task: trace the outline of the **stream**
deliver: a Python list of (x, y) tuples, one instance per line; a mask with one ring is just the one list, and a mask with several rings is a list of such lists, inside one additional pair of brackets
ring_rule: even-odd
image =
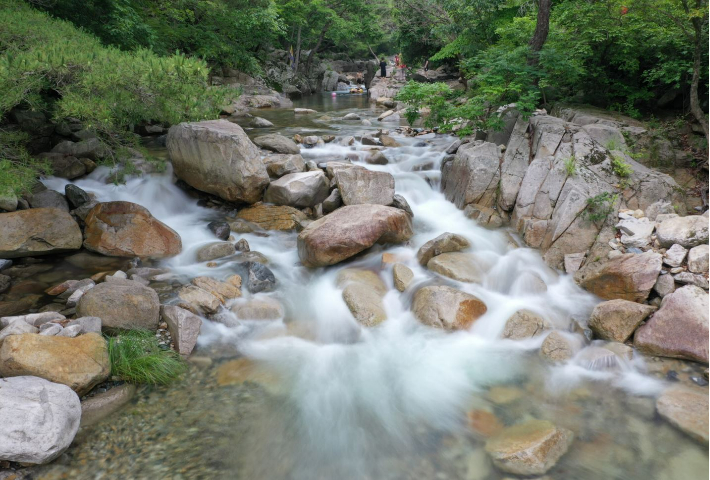
[[(665, 383), (650, 361), (618, 355), (613, 366), (583, 351), (567, 364), (552, 365), (538, 356), (544, 336), (518, 341), (500, 339), (507, 319), (520, 308), (544, 315), (559, 329), (567, 331), (573, 319), (586, 319), (598, 300), (575, 284), (571, 276), (547, 268), (538, 251), (521, 247), (518, 239), (506, 229), (487, 230), (468, 218), (439, 192), (440, 164), (454, 137), (431, 134), (413, 139), (395, 134), (396, 122), (377, 123), (379, 113), (365, 96), (320, 96), (295, 102), (295, 107), (314, 108), (318, 114), (294, 116), (293, 110), (261, 110), (253, 113), (274, 123), (274, 128), (246, 130), (251, 137), (264, 134), (357, 136), (386, 129), (402, 146), (384, 150), (388, 165), (361, 165), (393, 174), (397, 193), (405, 197), (413, 212), (414, 237), (405, 245), (374, 247), (363, 254), (327, 269), (306, 269), (299, 264), (295, 233), (233, 234), (267, 257), (279, 284), (273, 293), (245, 294), (238, 302), (261, 297), (278, 299), (286, 308), (283, 320), (236, 321), (233, 327), (206, 320), (185, 378), (168, 387), (142, 387), (128, 406), (99, 425), (82, 429), (67, 452), (56, 463), (38, 469), (37, 478), (254, 479), (437, 479), (496, 480), (512, 476), (495, 469), (484, 450), (483, 430), (534, 418), (548, 420), (575, 433), (574, 443), (544, 479), (707, 479), (708, 450), (656, 416), (654, 402)], [(198, 248), (216, 240), (206, 225), (225, 213), (198, 205), (198, 200), (174, 184), (171, 172), (129, 179), (124, 186), (107, 185), (105, 167), (74, 183), (103, 201), (122, 200), (139, 203), (182, 236), (183, 253), (163, 262), (184, 281), (203, 274), (222, 280), (235, 272), (229, 260), (210, 267), (195, 260)], [(421, 286), (447, 284), (479, 297), (489, 309), (468, 331), (446, 332), (419, 324), (410, 311), (413, 293)], [(424, 243), (445, 232), (462, 234), (489, 268), (481, 284), (461, 283), (438, 276), (417, 263), (416, 252)], [(389, 288), (384, 300), (388, 320), (376, 328), (362, 328), (353, 318), (334, 279), (343, 267), (376, 271)], [(363, 159), (366, 150), (359, 142), (345, 147), (335, 142), (302, 151), (303, 159), (323, 163), (356, 152)], [(414, 271), (414, 282), (403, 294), (394, 289), (391, 264), (383, 263), (382, 253), (391, 254)], [(173, 296), (178, 283), (162, 282), (158, 289), (162, 301)], [(340, 119), (350, 112), (372, 121), (373, 126)], [(66, 179), (48, 178), (47, 187), (63, 192)]]

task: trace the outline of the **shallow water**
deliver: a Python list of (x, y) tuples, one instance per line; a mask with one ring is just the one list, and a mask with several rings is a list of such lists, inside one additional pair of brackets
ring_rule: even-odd
[[(361, 479), (498, 479), (507, 477), (492, 466), (483, 449), (485, 441), (476, 419), (494, 414), (499, 424), (509, 425), (531, 418), (548, 419), (575, 432), (575, 443), (548, 475), (555, 479), (707, 479), (707, 450), (654, 415), (654, 398), (664, 386), (661, 380), (645, 373), (648, 367), (642, 358), (619, 359), (613, 366), (590, 363), (582, 353), (565, 366), (552, 366), (539, 359), (540, 338), (517, 342), (499, 339), (507, 319), (521, 307), (542, 314), (559, 329), (568, 330), (572, 318), (585, 319), (598, 300), (575, 285), (570, 276), (548, 269), (537, 251), (518, 247), (509, 232), (487, 230), (466, 217), (438, 191), (439, 166), (452, 137), (396, 138), (403, 146), (384, 150), (390, 164), (366, 167), (393, 173), (397, 192), (405, 197), (414, 212), (414, 236), (407, 245), (380, 247), (328, 269), (308, 270), (298, 264), (295, 233), (244, 234), (252, 249), (266, 255), (279, 283), (276, 292), (256, 295), (274, 297), (286, 305), (285, 319), (276, 322), (252, 321), (231, 328), (205, 320), (195, 356), (202, 358), (179, 384), (166, 388), (144, 388), (130, 406), (100, 425), (82, 431), (60, 462), (40, 470), (40, 478), (118, 478)], [(221, 279), (235, 272), (228, 260), (213, 268), (195, 261), (197, 248), (216, 240), (205, 225), (224, 214), (204, 207), (173, 184), (170, 174), (131, 179), (123, 186), (106, 185), (104, 170), (75, 183), (103, 200), (129, 200), (143, 205), (182, 236), (184, 253), (164, 263), (185, 278), (206, 275)], [(274, 129), (249, 130), (250, 136), (264, 133), (357, 135), (379, 129), (338, 119), (350, 111), (375, 121), (378, 114), (364, 96), (314, 96), (295, 105), (318, 110), (319, 114), (294, 116), (289, 110), (265, 110), (255, 113), (275, 123)], [(409, 312), (413, 291), (428, 284), (448, 284), (478, 296), (489, 309), (467, 332), (448, 333), (420, 325)], [(481, 285), (454, 282), (420, 267), (414, 255), (422, 244), (446, 231), (462, 234), (489, 268)], [(390, 288), (384, 302), (389, 319), (377, 328), (362, 329), (352, 317), (334, 281), (341, 268), (362, 268), (376, 271)], [(415, 272), (415, 283), (402, 295), (393, 288), (391, 266), (382, 263), (383, 252), (392, 253)], [(330, 144), (301, 152), (305, 158), (320, 162), (344, 158), (344, 154), (365, 151), (357, 141), (353, 148)], [(62, 191), (66, 180), (47, 179), (47, 186)], [(533, 279), (540, 278), (548, 288), (540, 294)], [(378, 124), (391, 130), (396, 124)]]

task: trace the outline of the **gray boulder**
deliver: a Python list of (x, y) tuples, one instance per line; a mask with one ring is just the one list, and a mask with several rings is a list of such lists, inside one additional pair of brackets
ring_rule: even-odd
[(254, 138), (254, 142), (258, 147), (281, 154), (300, 154), (300, 149), (294, 141), (280, 134), (268, 134), (270, 135), (265, 135)]
[(166, 322), (177, 351), (181, 356), (189, 356), (196, 344), (199, 335), (202, 322), (201, 318), (185, 309), (171, 305), (163, 305), (160, 309), (162, 317)]
[(266, 166), (267, 171), (270, 176), (278, 178), (288, 174), (302, 172), (306, 170), (306, 166), (304, 160), (300, 154), (277, 154), (264, 157), (263, 161)]
[(302, 208), (305, 207), (312, 207), (326, 199), (328, 195), (328, 181), (323, 171), (318, 171), (294, 173), (286, 175), (272, 182), (267, 189), (264, 198), (265, 202)]
[(65, 197), (58, 192), (51, 190), (45, 190), (32, 195), (28, 198), (28, 202), (32, 208), (56, 208), (68, 212), (69, 210), (69, 206)]
[(79, 428), (81, 416), (81, 404), (78, 396), (69, 386), (58, 384), (35, 376), (19, 376), (0, 379), (0, 455), (0, 460), (39, 464), (47, 463), (61, 455), (72, 442)]
[(682, 217), (669, 218), (659, 223), (656, 228), (657, 238), (662, 247), (669, 247), (676, 243), (686, 248), (691, 248), (701, 244), (707, 244), (709, 239), (708, 230), (708, 218), (704, 216), (688, 216)]
[(260, 199), (264, 187), (268, 184), (269, 178), (257, 148), (238, 125), (224, 120), (209, 121), (179, 124), (170, 128), (167, 139), (167, 148), (173, 164), (175, 175), (196, 189), (217, 195), (227, 201), (254, 203)]
[(335, 181), (339, 190), (344, 205), (348, 206), (352, 205), (365, 204), (392, 205), (394, 198), (395, 181), (393, 176), (386, 172), (379, 172), (373, 171), (360, 167), (352, 167), (339, 169), (335, 171)]
[(442, 174), (441, 185), (446, 199), (454, 203), (457, 207), (462, 209), (467, 205), (473, 203), (485, 206), (492, 206), (495, 202), (496, 191), (500, 178), (500, 151), (496, 144), (490, 143), (481, 144), (469, 143), (459, 147), (455, 157), (453, 161), (447, 162), (442, 166)]

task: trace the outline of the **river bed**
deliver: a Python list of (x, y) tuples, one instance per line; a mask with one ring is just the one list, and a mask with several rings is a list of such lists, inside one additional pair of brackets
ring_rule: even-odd
[[(571, 319), (586, 319), (598, 300), (575, 284), (571, 277), (548, 268), (537, 251), (522, 247), (508, 230), (487, 230), (469, 219), (439, 192), (440, 164), (453, 137), (430, 134), (422, 138), (394, 137), (402, 146), (383, 150), (390, 163), (366, 168), (388, 171), (396, 178), (396, 192), (406, 198), (414, 214), (414, 237), (405, 245), (373, 248), (358, 257), (329, 268), (309, 270), (299, 265), (295, 232), (234, 235), (247, 240), (252, 250), (265, 254), (278, 282), (277, 291), (256, 297), (274, 297), (286, 306), (283, 320), (241, 322), (233, 328), (206, 320), (187, 375), (171, 387), (142, 387), (129, 406), (102, 423), (81, 431), (68, 451), (54, 464), (38, 469), (36, 478), (237, 479), (442, 479), (494, 480), (511, 477), (494, 468), (484, 449), (487, 431), (533, 418), (548, 420), (575, 433), (572, 445), (545, 479), (699, 479), (708, 477), (708, 450), (656, 416), (655, 397), (665, 386), (662, 372), (675, 364), (619, 356), (612, 367), (581, 358), (557, 367), (539, 359), (540, 337), (518, 342), (500, 339), (506, 320), (520, 308), (541, 313), (559, 329), (568, 330)], [(194, 260), (198, 247), (216, 240), (205, 225), (224, 214), (204, 207), (174, 184), (170, 172), (132, 179), (119, 186), (105, 184), (105, 173), (100, 170), (75, 183), (103, 200), (126, 200), (141, 204), (180, 234), (184, 252), (163, 263), (186, 279), (205, 274), (221, 280), (234, 272), (228, 261), (212, 267)], [(397, 122), (377, 123), (378, 114), (365, 96), (322, 96), (297, 101), (295, 107), (313, 108), (319, 113), (295, 116), (292, 110), (264, 110), (255, 113), (274, 123), (273, 128), (248, 130), (250, 136), (276, 132), (285, 135), (360, 135), (384, 128), (393, 132)], [(413, 292), (422, 285), (447, 284), (478, 296), (489, 309), (467, 332), (448, 333), (419, 324), (410, 313)], [(490, 267), (481, 284), (445, 281), (416, 262), (418, 247), (446, 231), (463, 235)], [(388, 320), (376, 328), (360, 328), (345, 304), (334, 279), (343, 267), (375, 270), (389, 288), (385, 301)], [(364, 145), (340, 146), (335, 142), (302, 151), (304, 158), (318, 163), (343, 159), (349, 152), (364, 156)], [(393, 285), (391, 265), (382, 261), (383, 253), (391, 254), (414, 271), (414, 285), (400, 295)], [(373, 127), (340, 118), (350, 112), (372, 121)], [(47, 179), (46, 186), (62, 191), (67, 180)], [(166, 284), (161, 300), (175, 293)], [(684, 363), (680, 375), (696, 374)]]

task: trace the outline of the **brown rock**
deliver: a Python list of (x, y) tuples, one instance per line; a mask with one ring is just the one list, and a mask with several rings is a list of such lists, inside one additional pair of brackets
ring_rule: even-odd
[(88, 333), (74, 338), (33, 334), (13, 335), (6, 338), (0, 348), (0, 375), (7, 377), (28, 375), (42, 378), (69, 386), (81, 396), (106, 379), (110, 372), (110, 366), (107, 345), (102, 336), (96, 333)]
[(579, 342), (569, 335), (556, 331), (552, 331), (545, 339), (541, 346), (540, 352), (543, 357), (553, 362), (563, 362), (571, 359), (580, 348), (581, 346)]
[(395, 287), (399, 292), (404, 292), (411, 283), (414, 277), (413, 271), (405, 265), (401, 263), (396, 263), (393, 267), (393, 279)]
[(77, 317), (97, 317), (101, 319), (103, 328), (120, 328), (124, 329), (141, 328), (152, 330), (156, 330), (159, 320), (159, 299), (157, 293), (152, 289), (132, 280), (121, 279), (121, 282), (102, 283), (87, 291), (81, 298), (77, 306)]
[(99, 203), (90, 211), (85, 220), (84, 245), (87, 249), (107, 256), (128, 257), (164, 258), (179, 254), (182, 249), (181, 239), (175, 231), (152, 216), (148, 210), (138, 204), (127, 202), (118, 201)]
[(359, 253), (377, 243), (398, 243), (408, 240), (413, 235), (410, 217), (402, 210), (386, 206), (369, 204), (346, 206), (338, 209), (332, 213), (310, 224), (299, 234), (297, 242), (299, 256), (303, 264), (308, 267), (315, 267), (332, 265)]
[(295, 230), (299, 220), (306, 220), (306, 215), (302, 212), (292, 207), (261, 204), (240, 210), (237, 216), (241, 219), (251, 222), (266, 230), (282, 230), (286, 231)]
[(189, 356), (195, 347), (200, 331), (202, 323), (202, 319), (187, 310), (171, 305), (163, 305), (161, 308), (161, 316), (166, 322), (177, 352), (184, 357)]
[(638, 326), (652, 313), (656, 311), (656, 307), (618, 299), (600, 303), (595, 306), (589, 321), (589, 327), (597, 337), (606, 340), (620, 342), (622, 343), (629, 339)]
[(573, 433), (567, 429), (558, 427), (550, 422), (541, 420), (528, 420), (528, 421), (505, 428), (497, 435), (488, 440), (485, 448), (496, 466), (502, 471), (519, 475), (540, 475), (549, 471), (567, 451), (573, 440)]
[(575, 281), (584, 288), (606, 300), (620, 299), (638, 302), (644, 302), (655, 284), (661, 269), (662, 258), (660, 254), (649, 251), (642, 254), (624, 254), (592, 268), (579, 270), (575, 275)]
[(386, 320), (386, 314), (382, 300), (387, 291), (385, 284), (377, 274), (368, 270), (345, 269), (338, 273), (337, 285), (344, 288), (342, 295), (345, 302), (355, 318), (360, 323), (366, 326), (374, 326)]
[(202, 277), (196, 277), (190, 282), (195, 286), (207, 291), (218, 298), (223, 305), (226, 300), (242, 297), (240, 289), (229, 283), (221, 282), (209, 277), (200, 276)]
[(519, 310), (507, 320), (502, 336), (509, 339), (516, 340), (520, 340), (534, 337), (543, 333), (543, 331), (553, 328), (552, 324), (541, 316), (533, 312), (526, 310)]
[(452, 330), (468, 329), (476, 320), (486, 312), (487, 308), (483, 302), (474, 296), (447, 286), (429, 286), (419, 289), (415, 294), (412, 309), (418, 320), (427, 325)]
[(468, 413), (468, 421), (471, 429), (482, 437), (487, 438), (497, 434), (504, 428), (503, 423), (498, 419), (494, 413), (484, 410), (476, 409), (478, 410), (473, 410)]
[(477, 283), (483, 280), (484, 274), (487, 269), (485, 264), (479, 256), (473, 254), (457, 252), (451, 253), (443, 253), (432, 258), (427, 264), (428, 269), (439, 274), (458, 281), (472, 283)]
[(253, 299), (242, 303), (237, 303), (231, 307), (231, 311), (241, 320), (275, 320), (283, 318), (285, 313), (283, 305), (278, 301), (268, 297), (263, 298)]
[(417, 259), (421, 265), (427, 265), (432, 258), (443, 253), (458, 252), (471, 246), (466, 238), (460, 235), (447, 232), (425, 243), (417, 252)]
[(708, 320), (708, 293), (698, 287), (689, 285), (678, 289), (663, 298), (660, 309), (652, 316), (648, 322), (637, 330), (634, 339), (634, 346), (641, 351), (648, 354), (690, 360), (708, 364), (708, 337), (709, 333)]
[(34, 208), (8, 213), (0, 213), (0, 258), (5, 259), (48, 254), (80, 249), (82, 237), (80, 227), (69, 213), (55, 208)]
[(180, 299), (194, 306), (199, 310), (209, 313), (215, 313), (220, 307), (220, 299), (214, 295), (203, 289), (192, 285), (188, 285), (181, 288), (178, 293)]
[(696, 440), (707, 445), (709, 428), (708, 413), (709, 406), (707, 390), (676, 385), (665, 390), (656, 402), (656, 407), (660, 416)]

